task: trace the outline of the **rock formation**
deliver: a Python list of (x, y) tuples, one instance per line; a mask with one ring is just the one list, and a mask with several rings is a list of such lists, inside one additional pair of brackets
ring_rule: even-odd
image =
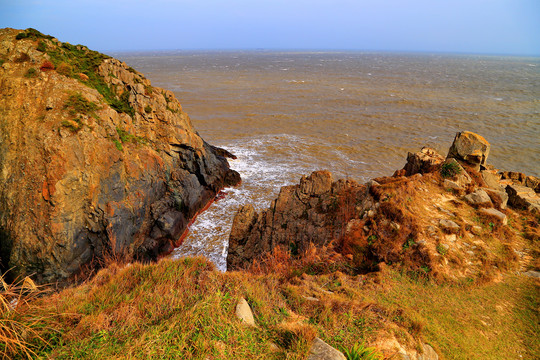
[[(376, 178), (363, 185), (350, 180), (333, 182), (331, 173), (319, 171), (301, 179), (299, 185), (283, 187), (277, 199), (273, 201), (269, 209), (258, 214), (249, 204), (241, 208), (233, 221), (227, 260), (228, 268), (232, 270), (250, 266), (255, 261), (263, 260), (279, 247), (288, 250), (292, 256), (301, 256), (310, 243), (320, 247), (331, 243), (335, 251), (349, 260), (349, 266), (360, 272), (371, 271), (387, 264), (397, 264), (408, 271), (442, 278), (484, 277), (496, 276), (497, 271), (519, 266), (518, 255), (509, 247), (517, 235), (506, 226), (512, 213), (507, 207), (534, 212), (538, 209), (537, 178), (503, 173), (486, 164), (490, 144), (478, 134), (465, 132), (457, 134), (446, 159), (431, 149), (424, 148), (417, 154), (408, 153), (406, 165), (391, 177)], [(519, 251), (521, 259), (527, 258), (526, 251)], [(531, 227), (537, 221), (531, 216)]]
[(41, 282), (63, 280), (78, 272), (82, 266), (105, 256), (143, 259), (154, 259), (160, 254), (171, 250), (193, 216), (209, 202), (223, 186), (239, 183), (239, 175), (230, 169), (224, 156), (231, 155), (208, 144), (195, 132), (189, 118), (171, 92), (152, 86), (148, 79), (122, 62), (79, 45), (73, 46), (31, 29), (24, 31), (3, 28), (0, 32), (0, 256), (2, 271), (12, 268), (10, 275), (33, 274)]

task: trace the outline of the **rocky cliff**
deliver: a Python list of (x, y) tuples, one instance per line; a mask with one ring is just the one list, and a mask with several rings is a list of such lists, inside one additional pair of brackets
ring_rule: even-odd
[(152, 86), (149, 80), (126, 64), (80, 45), (74, 46), (33, 30), (1, 29), (0, 34), (0, 255), (2, 271), (12, 268), (9, 275), (34, 274), (39, 281), (47, 282), (66, 279), (80, 271), (81, 266), (108, 256), (154, 260), (160, 254), (171, 250), (180, 237), (190, 219), (213, 198), (222, 187), (239, 183), (238, 173), (229, 169), (225, 151), (207, 144), (195, 131), (189, 118), (171, 92)]
[(529, 244), (539, 240), (540, 190), (539, 179), (521, 174), (498, 171), (486, 163), (490, 146), (485, 139), (475, 133), (463, 132), (457, 134), (446, 158), (426, 147), (417, 153), (409, 153), (405, 167), (392, 176), (378, 178), (362, 185), (350, 180), (333, 181), (330, 172), (319, 171), (301, 179), (298, 185), (283, 187), (278, 197), (267, 210), (257, 214), (251, 205), (243, 206), (236, 214), (231, 231), (227, 263), (230, 270), (253, 266), (254, 262), (270, 261), (273, 252), (285, 250), (293, 256), (302, 257), (312, 244), (319, 248), (326, 246), (347, 261), (345, 268), (358, 272), (372, 271), (387, 265), (394, 265), (418, 275), (454, 280), (469, 278), (492, 279), (505, 270), (516, 269), (525, 270), (540, 264), (531, 264), (531, 259), (538, 259), (537, 249)]

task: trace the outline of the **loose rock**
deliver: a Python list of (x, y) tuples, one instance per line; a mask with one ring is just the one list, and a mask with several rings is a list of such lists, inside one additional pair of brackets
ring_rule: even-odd
[(238, 303), (236, 307), (236, 316), (244, 323), (251, 326), (256, 326), (255, 321), (250, 307), (246, 300), (243, 298), (241, 298)]
[(478, 190), (465, 196), (464, 195), (464, 200), (468, 203), (473, 206), (480, 207), (492, 207), (493, 205), (489, 196), (484, 190), (480, 189)]
[(320, 338), (316, 337), (313, 342), (310, 350), (310, 354), (307, 360), (346, 360), (345, 356), (341, 352), (336, 349), (332, 347), (322, 340)]

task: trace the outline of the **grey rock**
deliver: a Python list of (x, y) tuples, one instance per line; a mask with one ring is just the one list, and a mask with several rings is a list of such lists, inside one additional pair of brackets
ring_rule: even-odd
[(468, 203), (473, 206), (482, 207), (489, 207), (493, 206), (491, 199), (487, 193), (484, 190), (480, 189), (476, 191), (465, 196), (464, 195), (464, 200)]
[(461, 186), (456, 182), (451, 180), (445, 179), (443, 182), (443, 184), (444, 188), (458, 191), (463, 190), (463, 187)]
[(500, 191), (504, 191), (504, 188), (499, 181), (500, 181), (501, 176), (495, 172), (494, 171), (486, 170), (482, 170), (481, 172), (482, 178), (485, 184), (490, 188), (494, 190)]
[(345, 356), (341, 352), (327, 344), (327, 343), (317, 337), (313, 342), (310, 350), (310, 354), (307, 360), (346, 360)]
[(417, 358), (419, 360), (438, 360), (439, 358), (438, 354), (435, 351), (430, 345), (426, 344), (422, 344), (422, 347), (423, 353), (418, 355)]
[(494, 217), (504, 225), (507, 225), (507, 216), (503, 213), (500, 211), (493, 208), (487, 208), (489, 209), (482, 208), (484, 209), (480, 209), (480, 212), (485, 215), (487, 215), (491, 217)]
[(482, 189), (486, 192), (494, 204), (499, 204), (499, 208), (504, 210), (507, 206), (508, 201), (509, 197), (505, 190), (496, 190), (489, 188)]
[(540, 278), (540, 271), (536, 271), (530, 270), (531, 271), (524, 272), (523, 275), (528, 276), (534, 278), (538, 278), (536, 279)]
[(439, 224), (440, 226), (445, 232), (450, 233), (458, 233), (460, 229), (460, 227), (458, 224), (451, 220), (444, 219), (440, 219)]

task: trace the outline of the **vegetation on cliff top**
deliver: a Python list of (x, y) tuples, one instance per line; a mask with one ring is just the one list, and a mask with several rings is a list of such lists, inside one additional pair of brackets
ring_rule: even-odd
[[(316, 276), (306, 274), (289, 276), (299, 269), (285, 266), (277, 273), (256, 274), (248, 272), (220, 273), (207, 260), (186, 258), (178, 261), (165, 260), (153, 265), (134, 264), (122, 267), (114, 264), (100, 272), (89, 282), (34, 302), (32, 310), (20, 307), (17, 321), (24, 324), (39, 318), (41, 323), (26, 338), (30, 349), (40, 357), (63, 359), (79, 358), (112, 359), (182, 358), (187, 359), (306, 359), (312, 339), (317, 336), (337, 348), (350, 349), (363, 342), (382, 347), (381, 339), (394, 338), (411, 348), (418, 347), (419, 341), (431, 344), (444, 359), (494, 359), (513, 358), (534, 359), (540, 355), (540, 345), (535, 341), (538, 331), (537, 286), (531, 278), (510, 274), (500, 283), (438, 286), (425, 278), (414, 280), (389, 268), (373, 275), (350, 276), (339, 272), (322, 273)], [(253, 309), (257, 328), (244, 325), (234, 315), (237, 302), (243, 296)], [(304, 264), (326, 261), (323, 253), (311, 252), (304, 257)], [(16, 352), (3, 347), (4, 356), (15, 356)], [(11, 313), (3, 312), (3, 320)]]
[(74, 78), (95, 89), (102, 95), (110, 106), (119, 112), (125, 113), (133, 117), (135, 111), (130, 105), (128, 101), (129, 92), (125, 92), (119, 96), (107, 85), (102, 76), (100, 76), (97, 70), (103, 61), (110, 58), (109, 56), (89, 49), (83, 45), (73, 45), (57, 41), (51, 36), (45, 35), (34, 29), (29, 28), (15, 37), (19, 40), (22, 39), (39, 40), (37, 46), (37, 50), (46, 53), (50, 58), (55, 69), (63, 75)]

